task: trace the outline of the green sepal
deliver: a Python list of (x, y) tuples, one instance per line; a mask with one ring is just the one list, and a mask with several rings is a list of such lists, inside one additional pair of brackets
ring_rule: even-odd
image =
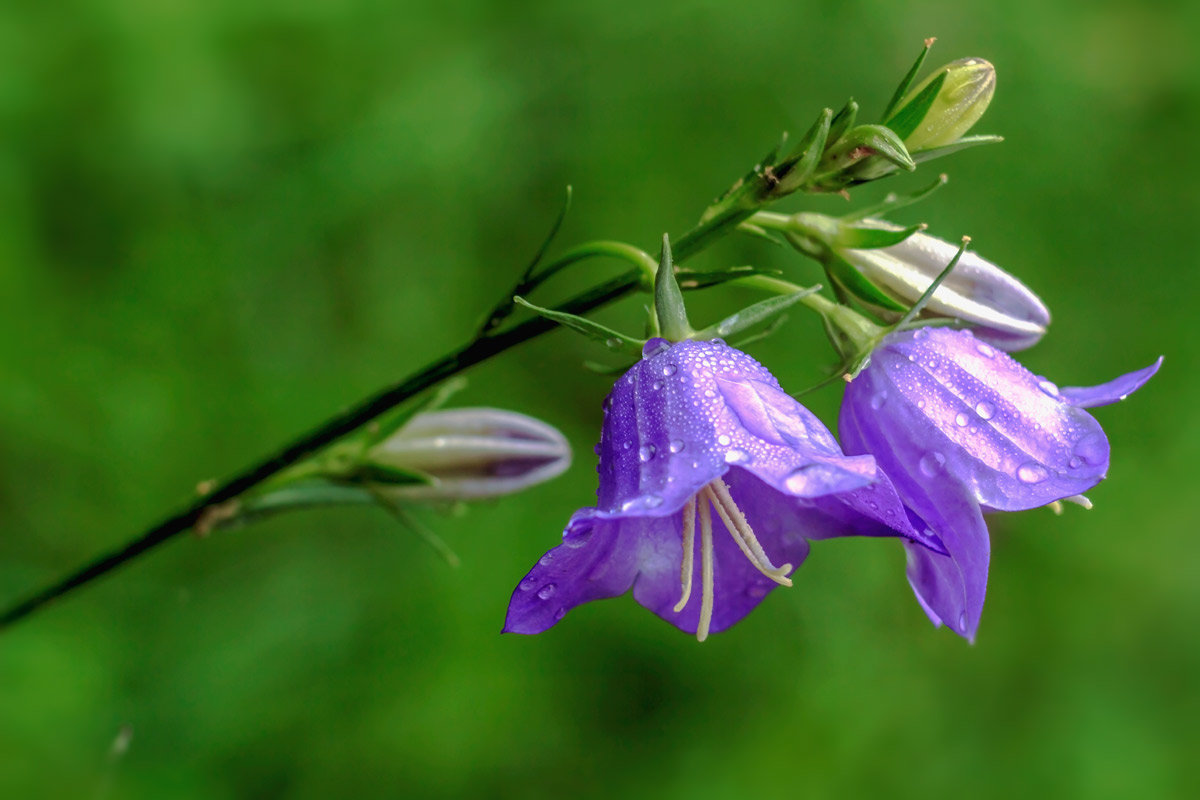
[(840, 217), (842, 222), (852, 223), (871, 217), (880, 216), (890, 212), (919, 202), (947, 183), (949, 177), (945, 174), (941, 174), (936, 181), (925, 187), (906, 195), (898, 195), (894, 193), (890, 193), (880, 202)]
[(916, 302), (911, 306), (900, 320), (896, 323), (895, 328), (909, 324), (923, 309), (943, 282), (947, 279), (966, 251), (970, 243), (970, 237), (964, 236), (960, 246), (955, 255), (948, 264), (930, 284)]
[(762, 275), (767, 276), (776, 276), (783, 274), (781, 270), (748, 266), (736, 266), (715, 270), (706, 271), (678, 270), (677, 277), (680, 287), (689, 291), (707, 288), (742, 278)]
[(739, 232), (764, 240), (776, 246), (786, 246), (786, 243), (777, 234), (762, 227), (751, 223), (747, 221), (739, 224), (737, 228)]
[(808, 185), (825, 153), (833, 115), (832, 110), (825, 108), (820, 114), (791, 155), (777, 166), (775, 173), (778, 183), (771, 191), (776, 196), (782, 196)]
[(375, 462), (368, 462), (359, 465), (343, 479), (347, 482), (391, 486), (418, 485), (432, 485), (436, 479), (429, 475), (420, 471), (396, 467)]
[(952, 143), (919, 151), (913, 157), (916, 163), (920, 163), (935, 159), (954, 152), (972, 147), (987, 144), (1004, 142), (1004, 137), (996, 135), (977, 135), (961, 138)]
[(825, 270), (830, 280), (839, 285), (853, 297), (869, 304), (893, 311), (904, 313), (908, 308), (897, 302), (864, 277), (860, 271), (850, 263), (835, 253), (830, 252), (824, 262)]
[(925, 41), (924, 46), (911, 67), (898, 86), (890, 100), (881, 117), (886, 120), (892, 115), (896, 108), (906, 95), (914, 82), (935, 40), (931, 38)]
[(887, 126), (879, 125), (860, 125), (850, 131), (845, 138), (845, 142), (851, 142), (853, 147), (868, 147), (877, 155), (905, 170), (912, 172), (915, 168), (915, 163), (906, 148), (901, 138)]
[(639, 353), (645, 342), (626, 335), (583, 317), (538, 306), (531, 303), (519, 296), (514, 296), (514, 302), (525, 307), (546, 318), (604, 344), (607, 349), (614, 352), (627, 352), (634, 351)]
[(834, 247), (841, 249), (875, 249), (893, 246), (904, 241), (917, 232), (924, 230), (926, 227), (923, 223), (899, 230), (892, 230), (881, 228), (855, 227), (849, 225), (841, 226), (834, 242)]
[(827, 147), (835, 145), (841, 138), (855, 123), (859, 107), (852, 97), (837, 113), (832, 119), (826, 140)]
[(741, 310), (712, 325), (705, 328), (694, 335), (694, 339), (703, 340), (724, 337), (739, 333), (755, 325), (772, 319), (803, 298), (820, 290), (819, 285), (785, 295), (781, 295), (765, 299)]
[(654, 309), (660, 333), (663, 337), (671, 341), (681, 341), (690, 337), (693, 331), (688, 320), (681, 290), (678, 284), (674, 269), (669, 237), (664, 233), (660, 262), (654, 281)]
[(252, 493), (239, 498), (235, 516), (219, 521), (215, 527), (219, 529), (234, 529), (244, 527), (280, 513), (321, 507), (371, 504), (374, 500), (364, 488), (321, 479), (302, 481), (257, 495)]
[(899, 138), (903, 140), (910, 136), (918, 127), (935, 101), (947, 77), (947, 72), (943, 71), (934, 78), (916, 97), (897, 112), (894, 116), (887, 118), (885, 124), (896, 133)]

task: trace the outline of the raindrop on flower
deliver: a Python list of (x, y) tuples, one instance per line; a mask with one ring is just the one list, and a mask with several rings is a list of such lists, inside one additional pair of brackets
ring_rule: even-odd
[(945, 462), (945, 457), (941, 453), (934, 451), (930, 451), (921, 457), (918, 464), (920, 471), (928, 477), (933, 477), (940, 471)]
[(675, 439), (670, 441), (669, 445), (669, 449), (671, 453), (680, 453), (685, 447), (685, 443), (679, 439)]
[(743, 450), (734, 448), (726, 453), (724, 459), (727, 464), (742, 464), (750, 461), (750, 455)]
[(638, 453), (640, 461), (644, 463), (648, 462), (653, 459), (656, 451), (656, 449), (654, 445), (647, 444), (640, 447)]
[(987, 401), (982, 401), (975, 406), (976, 413), (984, 420), (989, 420), (995, 415), (995, 405)]
[(552, 583), (549, 583), (538, 590), (537, 595), (540, 600), (547, 600), (556, 592), (556, 584)]
[(1028, 484), (1038, 483), (1049, 477), (1049, 473), (1046, 468), (1035, 462), (1028, 462), (1018, 467), (1016, 474), (1017, 478), (1021, 481)]
[(956, 425), (960, 427), (967, 427), (969, 420), (966, 414), (958, 413), (955, 418)]

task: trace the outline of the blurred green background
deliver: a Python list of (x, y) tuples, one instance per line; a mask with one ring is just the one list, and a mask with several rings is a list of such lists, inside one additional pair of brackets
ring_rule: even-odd
[[(464, 559), (455, 571), (377, 509), (345, 509), (282, 518), (245, 531), (177, 542), (0, 636), (0, 793), (7, 797), (524, 797), (945, 796), (1176, 797), (1200, 782), (1200, 525), (1194, 499), (1200, 420), (1193, 301), (1200, 290), (1196, 131), (1200, 129), (1200, 7), (1193, 3), (1011, 1), (1004, 4), (774, 1), (654, 3), (619, 0), (526, 3), (269, 0), (75, 0), (0, 8), (0, 593), (12, 600), (126, 538), (186, 500), (198, 480), (229, 474), (333, 412), (460, 344), (534, 250), (570, 182), (577, 198), (560, 243), (615, 237), (651, 248), (664, 230), (678, 234), (785, 129), (800, 133), (820, 108), (856, 96), (868, 117), (879, 111), (926, 35), (939, 36), (930, 64), (978, 54), (998, 66), (998, 95), (976, 132), (1005, 134), (1006, 144), (963, 153), (917, 175), (856, 192), (858, 202), (950, 172), (948, 188), (898, 217), (952, 239), (969, 232), (978, 251), (1025, 279), (1055, 312), (1051, 335), (1022, 361), (1063, 385), (1091, 384), (1167, 356), (1163, 372), (1130, 402), (1098, 411), (1114, 445), (1110, 480), (1090, 494), (1097, 507), (994, 517), (991, 591), (976, 646), (931, 627), (911, 597), (897, 544), (849, 539), (817, 544), (794, 589), (776, 592), (742, 624), (699, 645), (625, 598), (583, 607), (542, 637), (499, 636), (508, 593), (577, 507), (594, 499), (594, 445), (607, 381), (578, 367), (601, 352), (562, 332), (478, 368), (457, 404), (488, 403), (535, 413), (564, 429), (577, 447), (569, 474), (522, 496), (450, 516), (420, 511)], [(781, 334), (752, 350), (793, 390), (813, 383), (833, 360), (815, 322), (798, 311)], [(816, 281), (812, 265), (753, 240), (718, 245), (696, 264), (758, 263)], [(707, 322), (753, 295), (697, 295), (694, 317)], [(840, 398), (835, 387), (806, 399), (831, 424)], [(624, 268), (599, 262), (543, 297)], [(600, 315), (627, 328), (640, 324), (636, 302)], [(846, 202), (828, 196), (787, 205), (836, 213)], [(110, 752), (120, 730), (133, 732), (123, 757)]]

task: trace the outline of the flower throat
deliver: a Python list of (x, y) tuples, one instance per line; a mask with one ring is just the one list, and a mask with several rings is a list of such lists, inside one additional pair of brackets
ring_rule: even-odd
[(713, 538), (711, 510), (715, 510), (741, 552), (759, 572), (779, 585), (791, 587), (792, 581), (787, 575), (794, 567), (787, 563), (778, 567), (773, 565), (744, 516), (734, 501), (727, 485), (718, 477), (706, 485), (686, 503), (682, 511), (683, 529), (683, 553), (681, 565), (681, 598), (674, 608), (676, 614), (685, 608), (691, 596), (693, 582), (695, 537), (698, 518), (701, 544), (701, 603), (699, 620), (696, 631), (697, 641), (703, 641), (708, 637), (714, 606), (714, 573)]

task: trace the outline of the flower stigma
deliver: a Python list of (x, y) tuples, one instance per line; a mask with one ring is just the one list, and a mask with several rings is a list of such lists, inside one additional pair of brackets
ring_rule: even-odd
[(705, 486), (685, 504), (682, 513), (682, 527), (681, 596), (673, 611), (679, 613), (686, 607), (691, 597), (693, 582), (695, 536), (698, 517), (700, 533), (701, 563), (701, 607), (696, 633), (697, 640), (702, 642), (707, 638), (711, 624), (714, 606), (713, 537), (711, 510), (715, 510), (741, 552), (759, 572), (781, 586), (791, 586), (792, 582), (788, 575), (794, 567), (789, 563), (776, 567), (765, 552), (745, 517), (734, 501), (727, 484), (718, 477)]

